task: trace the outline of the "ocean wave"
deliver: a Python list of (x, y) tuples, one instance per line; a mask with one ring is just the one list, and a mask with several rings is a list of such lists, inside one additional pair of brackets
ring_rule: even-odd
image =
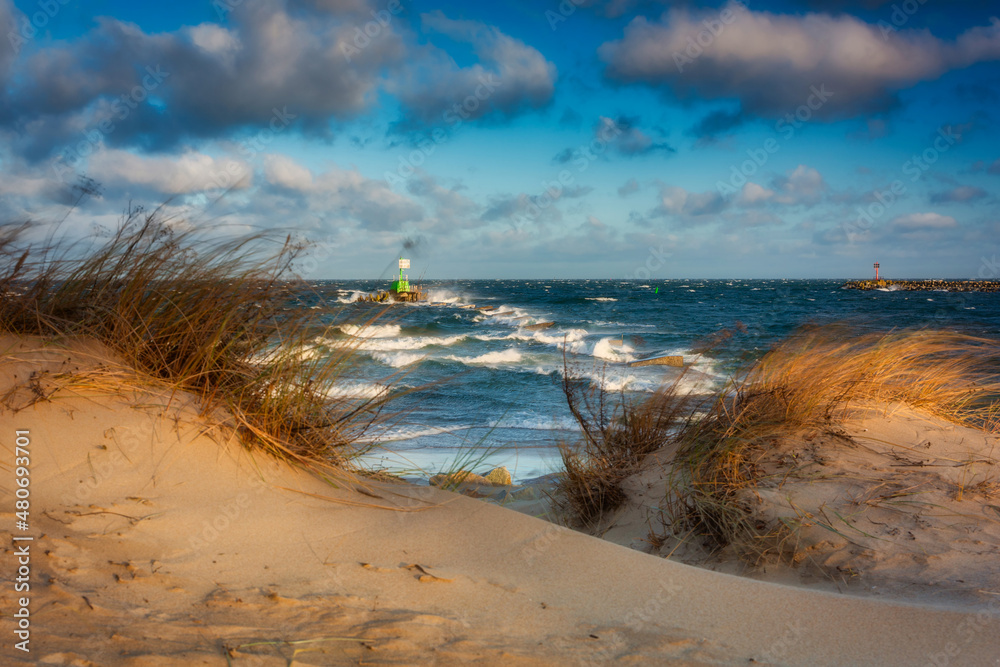
[(524, 340), (532, 340), (550, 345), (555, 345), (561, 349), (564, 344), (569, 343), (581, 342), (584, 337), (588, 335), (588, 331), (584, 329), (573, 328), (573, 329), (560, 330), (550, 333), (549, 330), (544, 330), (525, 332), (518, 332), (512, 335), (514, 338)]
[(508, 323), (526, 317), (530, 317), (529, 313), (515, 306), (501, 305), (492, 312), (484, 314), (491, 320), (497, 322)]
[(367, 296), (367, 292), (356, 290), (338, 290), (338, 292), (341, 296), (336, 297), (336, 301), (340, 303), (352, 303), (358, 300), (359, 297)]
[(398, 325), (364, 325), (344, 324), (337, 327), (344, 333), (359, 338), (386, 338), (399, 336), (402, 328)]
[(616, 392), (624, 390), (653, 392), (661, 383), (645, 378), (641, 378), (636, 374), (627, 372), (623, 369), (617, 369), (607, 368), (581, 373), (583, 377), (589, 379), (593, 384), (602, 386), (605, 391)]
[(466, 430), (474, 427), (470, 425), (465, 425), (445, 427), (438, 427), (419, 425), (408, 425), (394, 428), (385, 432), (378, 440), (383, 443), (406, 440), (433, 435), (438, 435), (451, 433), (457, 431)]
[(582, 342), (584, 337), (589, 333), (583, 329), (570, 329), (553, 332), (549, 330), (528, 331), (520, 330), (501, 335), (493, 334), (472, 334), (473, 338), (484, 341), (515, 340), (529, 342), (536, 342), (555, 346), (561, 349), (565, 343), (573, 344)]
[(432, 303), (439, 303), (456, 304), (464, 302), (465, 298), (461, 295), (455, 293), (450, 290), (441, 288), (437, 288), (428, 290), (426, 301)]
[(580, 374), (596, 385), (603, 383), (604, 391), (615, 392), (625, 390), (633, 392), (650, 393), (675, 385), (678, 394), (709, 394), (719, 385), (717, 379), (705, 373), (690, 370), (682, 375), (679, 371), (667, 372), (649, 370), (645, 368), (615, 367), (580, 372)]
[(653, 324), (629, 323), (613, 321), (589, 320), (588, 322), (597, 326), (601, 326), (624, 327), (629, 329), (644, 328), (657, 328), (657, 325)]
[[(622, 343), (620, 339), (608, 338), (602, 338), (595, 343), (590, 353), (595, 358), (616, 362), (628, 362), (634, 360), (634, 356), (631, 353), (636, 351), (629, 343)], [(617, 346), (612, 343), (619, 343)]]
[(421, 361), (426, 358), (426, 355), (408, 352), (370, 352), (370, 356), (381, 363), (397, 368), (399, 368)]
[(340, 380), (330, 387), (326, 393), (327, 397), (332, 398), (356, 397), (367, 398), (376, 398), (388, 392), (390, 387), (383, 384), (359, 380)]
[(523, 358), (522, 353), (515, 348), (510, 348), (505, 350), (485, 353), (477, 356), (467, 357), (452, 355), (441, 357), (443, 359), (454, 361), (467, 364), (480, 364), (491, 365), (519, 363)]
[[(416, 350), (431, 346), (447, 347), (468, 338), (464, 333), (450, 336), (407, 336), (392, 338), (369, 338), (360, 340), (357, 344), (357, 349), (364, 351), (383, 351)], [(317, 340), (327, 345), (335, 345), (335, 342), (322, 338)]]
[(711, 393), (717, 388), (719, 383), (718, 379), (707, 374), (695, 372), (689, 372), (675, 380), (678, 393), (682, 395), (689, 394), (707, 394)]
[(490, 428), (511, 428), (531, 430), (576, 430), (579, 426), (575, 419), (568, 417), (543, 417), (539, 415), (528, 414), (507, 415), (497, 420), (491, 421), (486, 425)]
[(610, 297), (585, 297), (585, 300), (597, 301), (606, 302), (615, 302), (619, 299)]
[(263, 352), (256, 355), (250, 359), (250, 363), (260, 366), (266, 366), (277, 362), (290, 360), (294, 358), (298, 360), (306, 360), (315, 359), (326, 352), (317, 345), (293, 345), (295, 346), (282, 345)]

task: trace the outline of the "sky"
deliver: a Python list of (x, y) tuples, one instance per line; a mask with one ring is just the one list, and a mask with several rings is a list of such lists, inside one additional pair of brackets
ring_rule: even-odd
[(217, 0), (144, 3), (121, 0), (0, 0), (0, 223), (55, 222), (83, 237), (115, 227), (127, 206), (159, 207), (169, 223), (219, 236), (275, 229), (312, 244), (301, 270), (309, 278), (381, 278), (400, 254), (412, 259), (411, 278), (865, 278), (878, 260), (883, 276), (905, 278), (1000, 278), (1000, 3), (971, 0), (841, 0), (769, 1), (545, 0), (478, 3), (405, 0)]

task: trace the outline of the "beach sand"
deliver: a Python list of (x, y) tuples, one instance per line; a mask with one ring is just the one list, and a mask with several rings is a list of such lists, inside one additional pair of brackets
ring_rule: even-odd
[(15, 429), (30, 431), (31, 471), (31, 541), (30, 654), (15, 650), (10, 614), (18, 597), (9, 581), (15, 568), (12, 543), (4, 545), (1, 598), (4, 664), (104, 665), (555, 664), (878, 664), (889, 665), (1000, 664), (997, 605), (975, 608), (932, 601), (891, 602), (739, 577), (654, 556), (491, 504), (434, 488), (392, 483), (329, 481), (249, 451), (203, 418), (191, 396), (155, 387), (130, 373), (96, 345), (7, 338), (0, 342), (0, 388), (4, 453), (0, 482), (4, 525), (13, 526), (13, 445)]
[(860, 407), (847, 418), (823, 430), (809, 430), (781, 439), (756, 464), (762, 475), (771, 476), (742, 497), (758, 521), (773, 526), (782, 521), (796, 529), (777, 553), (751, 564), (732, 548), (714, 552), (693, 536), (668, 537), (661, 518), (671, 452), (658, 451), (625, 484), (628, 502), (591, 529), (593, 533), (620, 544), (709, 569), (829, 591), (970, 609), (1000, 610), (1000, 436), (952, 423), (899, 404)]

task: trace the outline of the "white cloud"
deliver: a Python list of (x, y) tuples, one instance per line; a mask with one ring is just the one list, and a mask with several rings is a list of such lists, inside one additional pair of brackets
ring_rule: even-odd
[(892, 220), (891, 224), (895, 229), (903, 231), (951, 229), (958, 226), (957, 220), (950, 216), (946, 216), (931, 212), (924, 213), (916, 213), (898, 216)]
[(199, 152), (189, 151), (177, 156), (148, 157), (117, 149), (106, 149), (97, 153), (89, 159), (88, 175), (104, 185), (112, 186), (135, 185), (146, 187), (165, 195), (180, 195), (233, 187), (239, 189), (248, 187), (252, 180), (252, 170), (248, 164), (242, 161), (229, 158), (216, 158)]
[(713, 191), (698, 193), (688, 191), (681, 187), (666, 185), (661, 185), (659, 195), (659, 204), (653, 212), (654, 215), (702, 216), (721, 212), (725, 207), (725, 202), (717, 192)]
[[(897, 30), (885, 37), (878, 25), (869, 24), (847, 13), (833, 15), (821, 13), (783, 14), (750, 10), (732, 1), (722, 9), (731, 13), (731, 21), (722, 25), (720, 9), (690, 10), (682, 7), (669, 10), (658, 23), (639, 16), (628, 25), (622, 39), (601, 45), (598, 53), (608, 65), (607, 73), (612, 79), (666, 86), (682, 97), (738, 98), (747, 112), (763, 116), (783, 116), (807, 102), (813, 90), (826, 88), (832, 95), (812, 110), (817, 118), (836, 118), (885, 109), (892, 105), (894, 92), (922, 81), (936, 79), (948, 70), (1000, 59), (1000, 20), (994, 18), (989, 26), (970, 28), (951, 41), (941, 40), (925, 30)], [(717, 25), (717, 36), (708, 31), (706, 21)]]
[(234, 66), (236, 56), (242, 46), (237, 33), (214, 24), (207, 23), (196, 26), (187, 29), (188, 35), (192, 43), (203, 51), (207, 55), (216, 57), (230, 69)]
[(398, 230), (404, 223), (423, 220), (424, 209), (411, 199), (392, 191), (384, 181), (367, 178), (355, 169), (342, 169), (335, 166), (324, 172), (315, 174), (289, 157), (277, 154), (269, 156), (265, 164), (264, 177), (269, 185), (298, 194), (305, 209), (323, 216), (331, 215), (343, 219), (351, 219), (372, 230)]
[(438, 124), (446, 121), (450, 124), (491, 115), (511, 116), (525, 109), (539, 108), (548, 104), (554, 93), (557, 68), (536, 49), (503, 33), (496, 28), (476, 21), (450, 19), (439, 10), (420, 15), (425, 29), (471, 45), (480, 62), (462, 68), (443, 50), (429, 45), (413, 55), (410, 65), (389, 85), (421, 123)]
[(743, 186), (739, 202), (745, 206), (751, 206), (766, 202), (772, 199), (775, 195), (775, 191), (752, 182), (748, 182)]
[(311, 172), (306, 168), (300, 165), (290, 158), (283, 155), (274, 154), (266, 156), (264, 171), (265, 178), (268, 183), (293, 190), (304, 192), (310, 190), (313, 184), (313, 178)]
[(816, 169), (803, 165), (799, 165), (794, 169), (788, 172), (783, 176), (779, 176), (774, 179), (773, 184), (778, 194), (773, 199), (778, 203), (789, 205), (802, 204), (814, 204), (819, 202), (827, 186), (822, 176)]

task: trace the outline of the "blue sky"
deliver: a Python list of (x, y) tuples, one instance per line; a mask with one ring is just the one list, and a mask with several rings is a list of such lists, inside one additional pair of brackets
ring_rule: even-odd
[(815, 0), (803, 2), (663, 2), (640, 0), (480, 3), (367, 0), (224, 0), (164, 3), (58, 0), (0, 0), (0, 222), (61, 220), (87, 182), (100, 186), (73, 209), (66, 223), (78, 234), (114, 224), (129, 201), (163, 209), (175, 224), (224, 235), (263, 229), (289, 230), (316, 245), (303, 269), (316, 278), (377, 278), (401, 250), (413, 259), (412, 276), (450, 277), (831, 278), (868, 276), (876, 259), (889, 277), (999, 278), (1000, 196), (1000, 6), (981, 1)]

